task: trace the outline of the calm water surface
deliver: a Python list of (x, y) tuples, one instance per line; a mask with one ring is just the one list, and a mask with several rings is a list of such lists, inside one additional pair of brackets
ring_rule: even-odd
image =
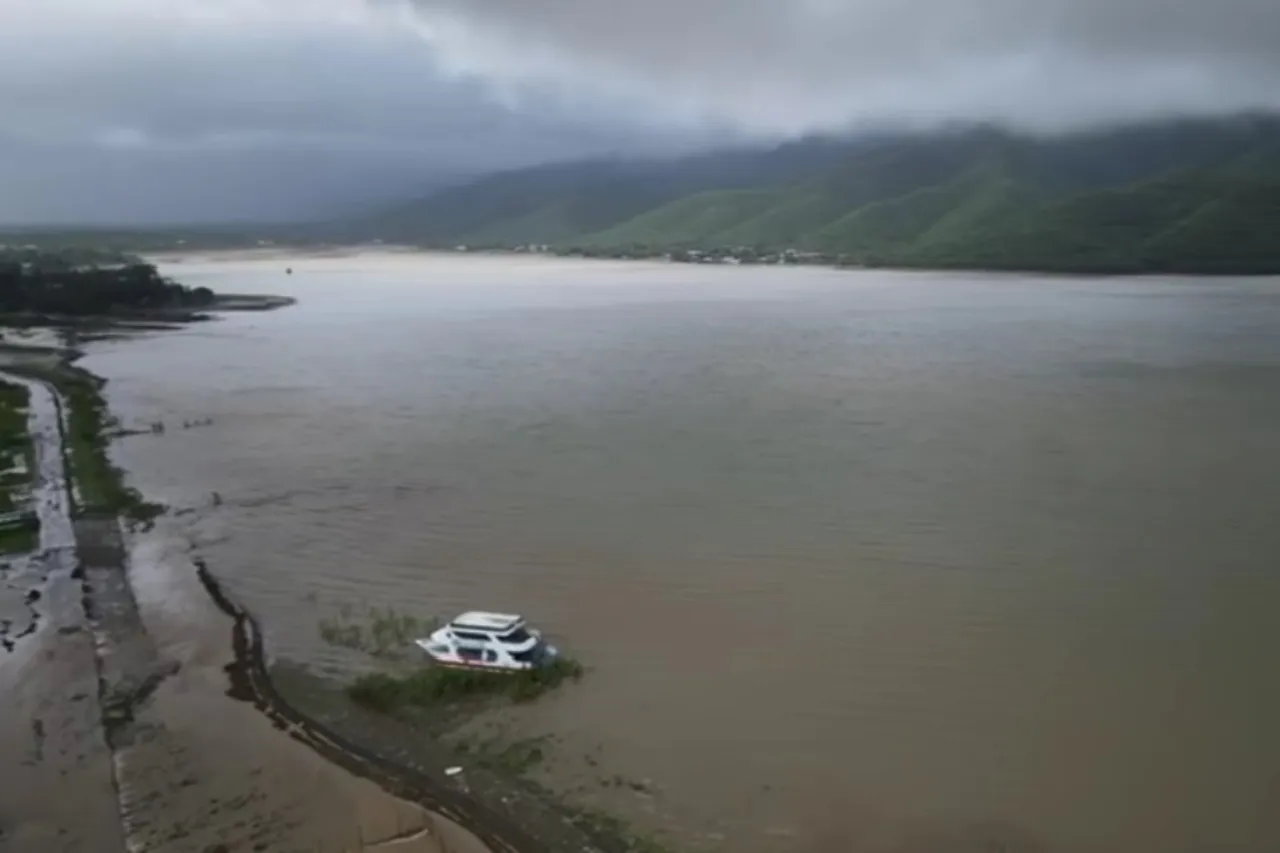
[(123, 440), (118, 457), (150, 495), (195, 511), (188, 527), (217, 572), (265, 621), (276, 656), (339, 672), (354, 664), (318, 640), (317, 621), (350, 600), (445, 615), (469, 605), (528, 612), (594, 668), (587, 680), (527, 712), (523, 725), (561, 733), (563, 751), (599, 749), (605, 764), (660, 791), (652, 820), (739, 850), (908, 850), (1048, 849), (1066, 851), (1255, 851), (1280, 849), (1280, 523), (1280, 283), (1272, 281), (1097, 280), (590, 263), (485, 258), (368, 256), (284, 261), (186, 262), (170, 269), (190, 285), (299, 295), (297, 308), (93, 348), (87, 365), (111, 378), (111, 401), (129, 421), (213, 418), (210, 426)]

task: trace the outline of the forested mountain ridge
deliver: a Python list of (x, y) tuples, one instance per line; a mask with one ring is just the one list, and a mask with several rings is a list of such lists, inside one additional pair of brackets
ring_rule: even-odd
[(765, 151), (716, 152), (672, 161), (571, 163), (494, 174), (361, 219), (329, 226), (342, 239), (377, 239), (431, 246), (512, 247), (534, 243), (601, 253), (647, 254), (690, 249), (818, 252), (851, 264), (1091, 271), (1280, 272), (1280, 118), (1248, 115), (1227, 120), (1182, 121), (1051, 137), (1033, 137), (985, 127), (918, 135), (885, 135), (853, 141), (812, 139)]

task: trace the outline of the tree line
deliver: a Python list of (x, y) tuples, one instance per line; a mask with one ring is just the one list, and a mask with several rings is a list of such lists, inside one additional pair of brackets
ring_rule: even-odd
[(199, 309), (213, 304), (216, 295), (206, 287), (189, 288), (161, 275), (155, 266), (135, 257), (115, 254), (108, 256), (0, 249), (0, 312), (81, 316), (182, 309)]

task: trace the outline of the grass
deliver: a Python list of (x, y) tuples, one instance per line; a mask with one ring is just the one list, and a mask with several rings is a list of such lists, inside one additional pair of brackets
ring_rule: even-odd
[[(29, 390), (23, 385), (0, 382), (0, 472), (0, 509), (0, 513), (12, 512), (20, 508), (32, 484), (32, 474), (34, 463), (34, 451), (29, 431)], [(39, 524), (33, 517), (0, 529), (0, 553), (11, 554), (33, 551), (38, 545)]]
[(532, 701), (566, 681), (581, 679), (583, 667), (572, 659), (560, 658), (542, 667), (514, 672), (497, 672), (430, 666), (405, 676), (395, 676), (383, 673), (366, 675), (356, 680), (347, 690), (348, 696), (359, 705), (386, 714), (405, 707), (429, 708), (471, 698), (501, 698), (514, 702)]
[(523, 776), (543, 762), (546, 757), (544, 747), (552, 739), (548, 734), (505, 743), (500, 737), (487, 740), (464, 740), (456, 744), (457, 751), (479, 765), (488, 769), (515, 776)]
[[(545, 734), (508, 741), (501, 735), (485, 739), (466, 738), (453, 745), (466, 762), (509, 777), (520, 777), (525, 783), (531, 783), (549, 799), (555, 800), (564, 811), (569, 822), (590, 835), (619, 841), (629, 853), (674, 853), (673, 849), (657, 837), (642, 831), (627, 821), (598, 808), (569, 803), (539, 782), (528, 778), (528, 774), (545, 760), (547, 748), (553, 744), (554, 736)], [(604, 783), (605, 787), (628, 788), (638, 792), (646, 792), (648, 786), (616, 776)]]
[(7, 437), (10, 432), (16, 429), (25, 433), (26, 427), (26, 411), (29, 405), (29, 392), (25, 386), (6, 382), (0, 382), (0, 431)]
[(345, 603), (335, 619), (322, 619), (319, 624), (320, 637), (328, 644), (363, 652), (378, 658), (392, 660), (402, 658), (412, 647), (413, 640), (427, 635), (439, 627), (439, 620), (433, 617), (422, 618), (399, 612), (390, 607), (383, 609), (373, 606), (366, 607), (363, 620), (357, 620), (350, 605)]
[(39, 525), (33, 519), (33, 523), (11, 527), (0, 531), (0, 554), (21, 554), (30, 552), (36, 549), (39, 543)]
[(110, 413), (101, 392), (103, 381), (82, 370), (69, 367), (51, 369), (23, 366), (22, 372), (52, 384), (61, 392), (66, 409), (67, 432), (66, 444), (71, 474), (78, 491), (78, 509), (82, 512), (104, 512), (118, 515), (134, 524), (146, 527), (166, 511), (163, 505), (147, 501), (137, 490), (125, 484), (123, 472), (111, 463), (108, 453), (110, 438), (119, 431), (119, 422)]
[[(14, 466), (19, 456), (29, 459), (31, 448), (28, 419), (29, 393), (25, 386), (0, 382), (0, 462), (4, 463), (1, 467), (6, 470)], [(6, 475), (6, 479), (13, 479), (10, 475)]]
[(638, 831), (628, 822), (601, 810), (588, 807), (571, 807), (571, 822), (575, 825), (589, 833), (620, 839), (625, 843), (627, 850), (633, 853), (673, 853), (672, 849), (654, 836)]

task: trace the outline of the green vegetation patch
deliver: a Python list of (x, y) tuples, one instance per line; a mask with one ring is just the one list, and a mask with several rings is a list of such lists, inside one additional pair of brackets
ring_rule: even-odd
[[(33, 480), (34, 462), (34, 451), (29, 430), (29, 391), (25, 386), (0, 381), (0, 514), (6, 515), (26, 510)], [(38, 545), (39, 523), (37, 517), (32, 514), (5, 517), (0, 523), (0, 553), (11, 554), (33, 551)]]
[(11, 512), (16, 509), (15, 492), (30, 487), (33, 456), (28, 420), (29, 392), (25, 386), (0, 381), (0, 513)]
[(26, 429), (26, 412), (29, 406), (29, 392), (27, 386), (0, 381), (0, 431), (6, 435), (15, 429), (25, 433)]
[(383, 659), (399, 659), (413, 647), (413, 640), (428, 635), (439, 627), (439, 618), (422, 618), (400, 612), (390, 607), (366, 606), (362, 619), (350, 604), (344, 604), (335, 618), (322, 619), (319, 624), (320, 637), (328, 644), (361, 652)]
[(0, 554), (21, 554), (33, 551), (39, 546), (39, 528), (38, 521), (32, 520), (0, 530)]
[(68, 443), (72, 475), (78, 487), (83, 510), (96, 510), (116, 513), (135, 523), (148, 524), (165, 511), (163, 506), (146, 500), (136, 489), (125, 485), (122, 471), (111, 463), (107, 451), (111, 435), (119, 428), (118, 421), (109, 414), (106, 403), (100, 392), (101, 383), (85, 375), (59, 383), (67, 406)]
[(570, 822), (592, 835), (621, 839), (630, 853), (673, 853), (673, 849), (653, 835), (639, 831), (631, 823), (599, 809), (587, 807), (569, 808), (571, 813)]
[(462, 700), (477, 698), (500, 698), (515, 702), (530, 701), (557, 687), (567, 680), (579, 680), (583, 673), (582, 665), (570, 659), (560, 658), (541, 667), (515, 672), (499, 672), (431, 666), (405, 676), (397, 676), (379, 673), (362, 676), (347, 689), (348, 696), (358, 704), (375, 711), (387, 713), (406, 707), (431, 708)]
[(72, 478), (77, 488), (78, 509), (82, 512), (101, 512), (119, 515), (132, 523), (147, 526), (166, 510), (163, 505), (147, 501), (137, 490), (125, 484), (123, 472), (111, 463), (108, 453), (109, 442), (119, 431), (119, 423), (109, 412), (101, 391), (104, 382), (85, 371), (70, 367), (50, 369), (24, 365), (14, 370), (53, 384), (61, 394), (65, 408), (66, 448)]
[(983, 128), (790, 145), (753, 153), (725, 151), (645, 164), (570, 163), (505, 172), (453, 187), (359, 223), (349, 223), (355, 233), (441, 247), (523, 248), (545, 244), (553, 253), (597, 257), (650, 257), (696, 251), (702, 263), (710, 252), (744, 263), (778, 262), (777, 254), (793, 250), (807, 264), (1031, 270), (1086, 273), (1178, 272), (1235, 274), (1280, 272), (1280, 120), (1267, 116), (1240, 116), (1223, 120), (1166, 122), (1044, 138)]
[(551, 740), (550, 734), (508, 741), (498, 737), (485, 740), (465, 739), (455, 745), (457, 752), (479, 765), (491, 770), (516, 776), (523, 776), (542, 763), (546, 757), (546, 750)]
[(210, 306), (216, 297), (207, 287), (189, 288), (160, 275), (156, 267), (137, 258), (89, 249), (50, 251), (33, 248), (12, 249), (0, 245), (0, 313), (53, 316), (108, 316), (140, 312), (175, 311), (185, 312)]

